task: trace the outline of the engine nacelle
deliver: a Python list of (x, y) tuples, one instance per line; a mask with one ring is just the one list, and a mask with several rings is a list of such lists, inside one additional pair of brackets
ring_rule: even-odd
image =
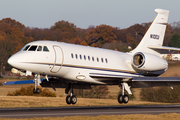
[(132, 65), (135, 70), (139, 72), (144, 72), (159, 71), (163, 71), (161, 70), (165, 71), (168, 67), (168, 65), (167, 61), (160, 57), (152, 54), (139, 52), (137, 53), (133, 56)]

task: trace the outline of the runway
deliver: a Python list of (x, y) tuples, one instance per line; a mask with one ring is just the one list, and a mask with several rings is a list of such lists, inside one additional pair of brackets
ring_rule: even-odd
[(0, 108), (0, 118), (22, 118), (47, 117), (55, 117), (74, 116), (89, 116), (108, 115), (117, 115), (136, 114), (154, 114), (173, 113), (180, 113), (180, 105), (137, 105), (133, 106), (98, 106), (80, 107), (75, 107), (69, 106), (71, 107), (51, 107), (33, 108)]

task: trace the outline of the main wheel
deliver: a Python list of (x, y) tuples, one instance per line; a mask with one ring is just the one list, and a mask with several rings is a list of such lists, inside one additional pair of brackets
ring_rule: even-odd
[(123, 101), (124, 103), (128, 103), (129, 99), (128, 95), (124, 95), (123, 97)]
[(74, 95), (72, 95), (71, 99), (71, 103), (74, 104), (76, 104), (77, 100), (76, 96)]
[(66, 98), (66, 102), (67, 104), (71, 104), (71, 98), (69, 94)]
[(121, 105), (123, 102), (123, 97), (124, 96), (120, 95), (118, 97), (118, 101)]

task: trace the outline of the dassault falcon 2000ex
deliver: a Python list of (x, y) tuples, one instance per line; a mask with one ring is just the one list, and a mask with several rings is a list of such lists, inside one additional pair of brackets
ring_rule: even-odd
[[(73, 89), (91, 89), (91, 85), (118, 85), (122, 90), (122, 94), (118, 96), (118, 103), (127, 103), (129, 99), (128, 95), (125, 95), (124, 92), (126, 90), (128, 94), (132, 94), (130, 87), (131, 88), (138, 88), (160, 86), (170, 86), (172, 89), (172, 86), (180, 84), (180, 78), (176, 77), (156, 77), (164, 73), (168, 68), (168, 62), (160, 57), (161, 53), (160, 50), (175, 50), (180, 51), (178, 48), (166, 47), (162, 46), (167, 23), (169, 11), (160, 9), (154, 9), (157, 15), (146, 33), (137, 47), (133, 50), (127, 53), (123, 53), (118, 51), (91, 47), (87, 46), (75, 45), (66, 43), (51, 41), (37, 41), (29, 43), (23, 47), (20, 51), (12, 56), (8, 59), (8, 63), (12, 66), (22, 71), (25, 71), (26, 75), (34, 74), (34, 79), (35, 87), (34, 92), (38, 92), (37, 84), (43, 87), (50, 87), (54, 89), (59, 88), (65, 88), (65, 94), (71, 93), (66, 97), (67, 104), (74, 104), (77, 102), (77, 98), (73, 93)], [(39, 75), (44, 75), (45, 79), (41, 80)], [(10, 82), (6, 82), (5, 85), (10, 84)]]

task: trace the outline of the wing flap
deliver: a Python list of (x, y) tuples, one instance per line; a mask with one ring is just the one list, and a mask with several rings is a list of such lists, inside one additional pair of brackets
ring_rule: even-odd
[(133, 78), (131, 81), (128, 82), (131, 83), (133, 89), (134, 88), (140, 88), (155, 87), (164, 86), (168, 86), (172, 88), (172, 86), (180, 85), (180, 77), (137, 77)]
[(180, 77), (134, 77), (132, 80), (132, 82), (180, 82)]
[(168, 86), (172, 87), (170, 86), (180, 85), (180, 77), (137, 77), (121, 75), (107, 74), (94, 73), (90, 73), (89, 76), (95, 79), (95, 80), (103, 82), (109, 84), (119, 84), (119, 82), (126, 82), (133, 88), (144, 88), (149, 87), (164, 86)]

